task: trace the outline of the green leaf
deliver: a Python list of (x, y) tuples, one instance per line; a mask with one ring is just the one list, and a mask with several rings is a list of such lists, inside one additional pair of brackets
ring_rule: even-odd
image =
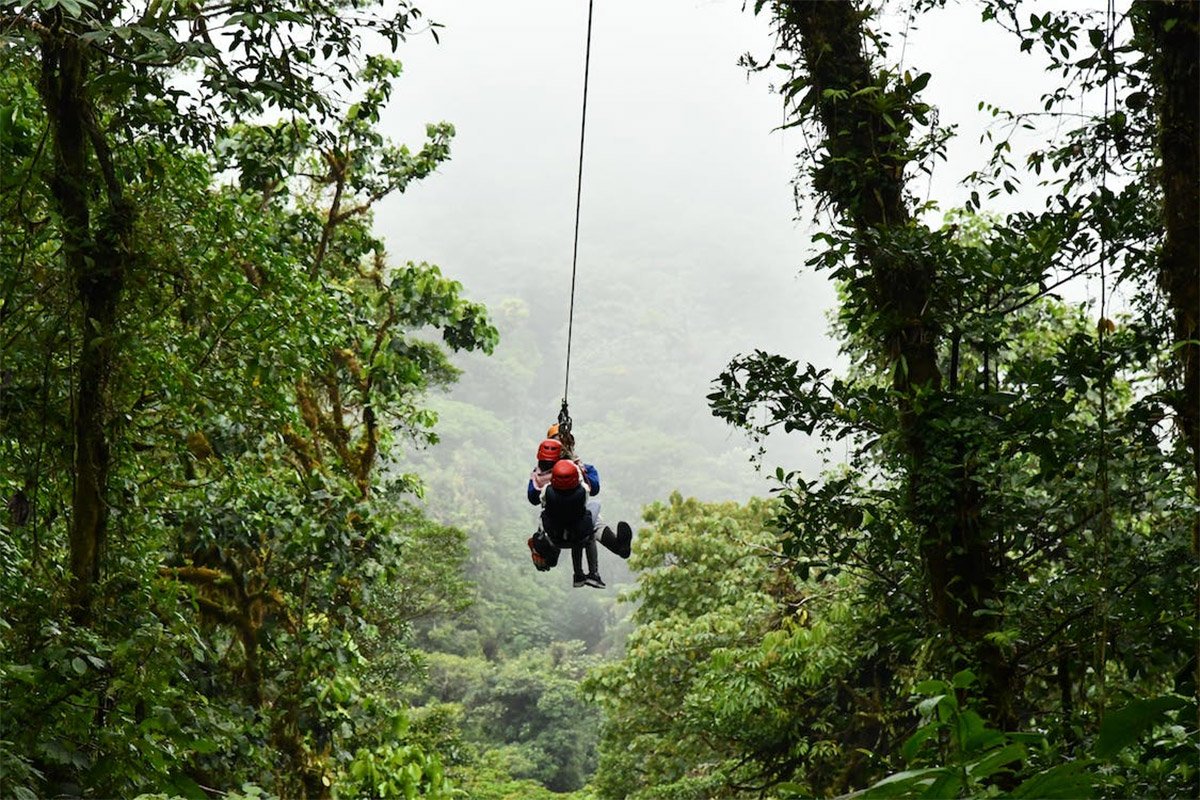
[(185, 775), (177, 775), (170, 779), (170, 785), (176, 794), (192, 800), (207, 800), (208, 796), (198, 783), (191, 778)]
[(903, 771), (886, 777), (876, 783), (866, 790), (863, 796), (871, 798), (880, 797), (894, 797), (903, 796), (910, 787), (927, 781), (931, 782), (946, 771), (947, 767), (932, 767), (920, 769)]
[(932, 696), (921, 701), (917, 706), (918, 712), (924, 717), (930, 717), (936, 712), (942, 721), (946, 721), (949, 714), (957, 711), (957, 700), (952, 694), (946, 693)]
[(1135, 700), (1121, 708), (1107, 713), (1102, 723), (1094, 751), (1097, 757), (1107, 759), (1134, 743), (1146, 732), (1153, 727), (1166, 721), (1166, 713), (1186, 705), (1186, 700), (1180, 697), (1167, 695), (1149, 699)]
[(1011, 743), (1001, 748), (993, 751), (967, 767), (968, 773), (974, 778), (982, 780), (994, 774), (1011, 763), (1024, 760), (1026, 756), (1026, 750), (1021, 744)]
[(955, 674), (952, 679), (952, 686), (957, 689), (961, 689), (969, 687), (977, 682), (977, 677), (975, 673), (968, 669), (964, 669)]
[(911, 736), (907, 739), (901, 749), (901, 753), (904, 759), (910, 762), (915, 759), (925, 741), (937, 732), (937, 725), (930, 724), (921, 727)]
[(975, 711), (968, 709), (960, 714), (958, 721), (959, 745), (965, 753), (977, 753), (998, 745), (1004, 741), (1004, 734), (994, 729), (987, 728), (982, 718)]
[(219, 744), (215, 740), (209, 739), (198, 739), (191, 742), (191, 748), (194, 752), (204, 754), (210, 754), (219, 750)]
[(962, 786), (962, 773), (956, 769), (949, 769), (939, 777), (919, 796), (931, 800), (952, 800), (957, 797)]
[(79, 657), (75, 657), (72, 659), (71, 666), (77, 674), (82, 675), (87, 671), (87, 666), (84, 660)]
[(4, 667), (4, 671), (5, 675), (25, 683), (32, 684), (37, 681), (38, 672), (32, 665), (22, 664), (11, 664)]
[(1090, 798), (1094, 795), (1095, 777), (1084, 771), (1091, 763), (1088, 759), (1061, 764), (1036, 774), (1025, 781), (1012, 791), (1010, 798), (1041, 798), (1045, 800), (1071, 800), (1071, 798)]

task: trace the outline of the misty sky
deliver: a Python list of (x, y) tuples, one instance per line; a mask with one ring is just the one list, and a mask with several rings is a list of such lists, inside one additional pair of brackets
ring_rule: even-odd
[[(758, 346), (822, 365), (836, 364), (836, 345), (826, 335), (826, 314), (834, 295), (825, 277), (803, 269), (813, 228), (811, 204), (797, 213), (791, 184), (805, 140), (799, 131), (775, 131), (782, 121), (781, 99), (770, 91), (771, 74), (749, 76), (736, 63), (744, 51), (765, 58), (773, 46), (767, 18), (743, 11), (741, 0), (595, 0), (579, 259), (578, 304), (614, 273), (616, 264), (638, 265), (621, 309), (588, 334), (614, 336), (671, 309), (671, 297), (654, 289), (668, 277), (738, 286), (765, 299), (760, 307), (730, 307), (716, 291), (702, 317), (727, 332), (728, 348), (706, 355), (705, 374), (713, 378), (733, 354)], [(515, 276), (534, 274), (542, 284), (537, 313), (567, 315), (587, 0), (426, 0), (419, 4), (427, 17), (443, 24), (440, 44), (420, 35), (398, 52), (405, 69), (383, 123), (388, 136), (417, 147), (426, 122), (447, 120), (457, 127), (452, 160), (428, 180), (382, 206), (376, 222), (396, 257), (437, 262), (476, 298), (496, 303)], [(942, 122), (959, 123), (962, 133), (933, 177), (909, 184), (914, 193), (954, 205), (968, 194), (958, 183), (988, 151), (977, 144), (985, 121), (976, 109), (981, 98), (1012, 107), (1032, 107), (1045, 86), (1036, 57), (1020, 54), (1014, 40), (995, 26), (980, 23), (978, 5), (969, 2), (909, 22), (906, 2), (886, 8), (887, 25), (899, 32), (892, 49), (905, 68), (934, 74), (925, 96), (940, 107)], [(577, 338), (573, 355), (572, 409), (578, 421), (601, 413), (588, 405), (588, 347)], [(526, 402), (544, 405), (548, 417), (556, 408), (562, 387), (554, 385)], [(700, 404), (709, 386), (699, 380), (694, 391)], [(648, 354), (669, 363), (673, 353)]]

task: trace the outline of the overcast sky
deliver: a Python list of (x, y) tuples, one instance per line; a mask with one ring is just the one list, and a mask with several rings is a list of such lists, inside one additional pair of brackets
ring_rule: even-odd
[[(773, 301), (768, 311), (748, 320), (744, 309), (723, 309), (718, 295), (710, 312), (715, 324), (729, 324), (729, 350), (712, 354), (713, 376), (732, 354), (757, 346), (818, 364), (835, 364), (837, 347), (824, 333), (833, 291), (824, 277), (801, 268), (811, 254), (812, 210), (796, 211), (791, 182), (805, 141), (798, 131), (779, 132), (782, 108), (765, 75), (748, 76), (736, 63), (745, 51), (765, 58), (773, 47), (768, 18), (743, 11), (741, 0), (595, 0), (577, 292), (585, 299), (615, 260), (657, 264), (655, 269), (688, 271), (690, 264), (719, 262)], [(406, 67), (385, 118), (385, 132), (396, 140), (419, 145), (425, 122), (447, 120), (457, 127), (452, 159), (433, 177), (383, 206), (376, 221), (396, 257), (435, 261), (482, 300), (498, 300), (514, 269), (544, 276), (543, 311), (565, 310), (570, 268), (587, 0), (422, 0), (420, 9), (443, 26), (440, 45), (425, 36), (414, 38), (398, 54)], [(925, 96), (940, 107), (942, 123), (959, 123), (962, 132), (933, 178), (909, 185), (915, 193), (955, 205), (968, 193), (958, 184), (986, 152), (977, 142), (986, 120), (976, 109), (981, 98), (1015, 108), (1032, 106), (1045, 87), (1037, 58), (1019, 53), (1015, 41), (996, 26), (981, 24), (978, 4), (969, 1), (909, 22), (907, 2), (887, 7), (888, 25), (899, 33), (892, 53), (908, 68), (934, 74)], [(641, 286), (630, 286), (625, 314), (633, 321), (668, 301)], [(586, 372), (588, 353), (583, 349), (572, 367)], [(557, 405), (557, 388), (543, 400), (550, 411)], [(705, 271), (695, 271), (694, 280), (712, 280)]]
[[(779, 103), (762, 80), (749, 80), (735, 62), (747, 48), (767, 53), (770, 43), (765, 19), (742, 13), (738, 2), (600, 0), (595, 8), (580, 242), (580, 295), (606, 276), (596, 266), (607, 257), (643, 258), (647, 250), (685, 257), (718, 249), (740, 255), (729, 268), (794, 297), (796, 316), (819, 317), (832, 295), (821, 278), (796, 278), (810, 231), (796, 223), (791, 184), (796, 146), (772, 129), (782, 121)], [(569, 281), (587, 4), (581, 1), (431, 2), (422, 5), (429, 16), (445, 24), (441, 45), (415, 40), (400, 54), (406, 66), (387, 123), (389, 132), (404, 141), (417, 142), (425, 120), (450, 120), (457, 128), (452, 161), (422, 186), (387, 207), (378, 222), (397, 253), (433, 259), (469, 282), (473, 272), (495, 270), (501, 265), (539, 265), (548, 284), (564, 293)], [(630, 295), (631, 317), (641, 303), (662, 303), (662, 298)], [(818, 336), (812, 343), (814, 360), (833, 352)]]

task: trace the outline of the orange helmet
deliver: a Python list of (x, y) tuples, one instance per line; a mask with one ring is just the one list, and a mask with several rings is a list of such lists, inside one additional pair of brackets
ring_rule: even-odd
[(560, 429), (559, 424), (555, 423), (550, 425), (548, 429), (546, 434), (547, 438), (553, 439), (557, 437)]
[(552, 469), (551, 480), (552, 487), (561, 491), (570, 491), (580, 485), (580, 475), (578, 467), (571, 461), (565, 459), (557, 462)]
[(562, 456), (562, 443), (554, 439), (548, 438), (540, 443), (537, 453), (537, 461), (558, 461)]

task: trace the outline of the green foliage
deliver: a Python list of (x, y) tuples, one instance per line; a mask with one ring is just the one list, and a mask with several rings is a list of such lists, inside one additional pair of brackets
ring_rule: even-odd
[[(316, 8), (302, 3), (277, 3), (263, 10), (205, 2), (157, 2), (140, 11), (120, 5), (94, 4), (86, 0), (46, 0), (12, 12), (6, 19), (4, 41), (15, 57), (33, 61), (40, 42), (54, 30), (95, 52), (94, 59), (105, 67), (97, 77), (96, 91), (105, 102), (123, 104), (110, 129), (112, 136), (126, 140), (137, 132), (194, 146), (205, 143), (231, 120), (250, 118), (270, 109), (296, 112), (307, 120), (319, 122), (339, 117), (344, 104), (336, 88), (349, 89), (357, 83), (362, 65), (361, 42), (368, 36), (387, 42), (393, 51), (421, 18), (421, 12), (405, 2), (390, 7), (383, 3), (342, 0)], [(397, 75), (398, 69), (385, 69), (386, 59), (366, 59), (366, 80)], [(359, 104), (369, 122), (387, 93), (376, 92)], [(173, 79), (178, 68), (192, 68), (197, 80), (185, 88)]]
[(463, 772), (460, 780), (463, 793), (474, 800), (588, 800), (593, 796), (585, 790), (569, 793), (553, 792), (534, 780), (514, 778), (511, 773), (514, 763), (519, 764), (519, 758), (514, 762), (514, 754), (507, 749), (487, 751), (468, 769)]
[(1110, 710), (1102, 721), (1092, 749), (1096, 759), (1102, 763), (1106, 783), (1112, 796), (1185, 796), (1193, 790), (1200, 775), (1200, 757), (1194, 746), (1196, 734), (1196, 699), (1169, 694), (1130, 700), (1124, 706)]
[[(839, 578), (820, 585), (801, 582), (777, 550), (779, 535), (773, 526), (776, 504), (752, 499), (747, 505), (702, 503), (675, 495), (669, 503), (650, 507), (631, 562), (639, 571), (638, 584), (625, 598), (636, 604), (623, 658), (594, 669), (584, 686), (606, 711), (600, 770), (593, 784), (601, 797), (665, 798), (747, 796), (786, 777), (802, 781), (806, 792), (821, 793), (842, 785), (862, 764), (838, 738), (879, 735), (887, 726), (848, 685), (855, 674), (872, 671), (873, 649), (856, 647), (868, 609), (853, 605), (854, 583)], [(802, 759), (808, 770), (796, 774)]]
[[(1183, 796), (1196, 768), (1194, 754), (1179, 750), (1183, 730), (1172, 712), (1183, 710), (1178, 720), (1193, 718), (1195, 704), (1174, 695), (1132, 701), (1106, 715), (1091, 749), (1092, 755), (1064, 761), (1045, 735), (1036, 733), (1005, 733), (989, 727), (965, 701), (977, 678), (969, 671), (962, 671), (949, 682), (934, 680), (919, 683), (916, 710), (921, 717), (916, 730), (899, 749), (909, 768), (879, 780), (863, 792), (863, 797), (912, 798), (996, 797), (1031, 798), (1093, 798), (1098, 788), (1109, 787), (1119, 796)], [(1123, 764), (1113, 757), (1134, 745), (1155, 727), (1163, 733), (1151, 746), (1168, 758), (1132, 758)]]
[[(791, 122), (824, 128), (805, 173), (838, 216), (808, 264), (827, 271), (842, 293), (837, 323), (851, 366), (845, 376), (760, 351), (734, 360), (710, 397), (714, 413), (753, 433), (801, 431), (849, 445), (848, 460), (819, 476), (780, 469), (773, 501), (709, 505), (679, 496), (650, 508), (636, 540), (629, 620), (600, 593), (570, 592), (562, 572), (534, 576), (521, 546), (535, 515), (509, 477), (524, 474), (545, 410), (496, 401), (558, 386), (557, 327), (515, 299), (502, 310), (513, 342), (470, 376), (458, 401), (426, 401), (460, 374), (448, 351), (493, 352), (499, 336), (483, 310), (434, 264), (390, 261), (371, 224), (374, 204), (425, 179), (449, 157), (453, 126), (432, 123), (420, 147), (394, 146), (377, 129), (400, 63), (360, 51), (364, 36), (397, 45), (420, 17), (408, 4), (151, 2), (144, 9), (78, 0), (45, 0), (3, 12), (0, 83), (0, 262), (13, 267), (0, 276), (0, 492), (7, 513), (0, 522), (0, 796), (282, 797), (549, 797), (587, 784), (605, 798), (689, 798), (835, 795), (858, 789), (874, 797), (1193, 796), (1196, 792), (1194, 557), (1185, 444), (1167, 440), (1166, 425), (1190, 400), (1163, 368), (1180, 348), (1150, 270), (1160, 243), (1153, 15), (1137, 4), (1128, 42), (1074, 9), (1025, 16), (1011, 0), (981, 6), (1071, 80), (1046, 94), (1044, 114), (1106, 84), (1122, 101), (1015, 163), (1008, 134), (971, 178), (971, 199), (935, 230), (904, 182), (942, 157), (950, 134), (921, 94), (941, 77), (891, 66), (874, 12), (841, 4), (775, 3)], [(674, 433), (688, 406), (684, 365), (648, 397), (629, 382), (630, 366), (649, 347), (695, 363), (726, 334), (720, 327), (649, 321), (650, 334), (598, 342), (593, 377), (621, 400), (585, 426), (583, 455), (601, 451), (609, 519), (683, 484), (690, 494), (726, 497), (747, 489), (710, 478), (707, 469), (736, 448)], [(1099, 265), (1133, 292), (1132, 313), (1111, 319), (1054, 297), (1057, 287)], [(690, 303), (695, 282), (638, 264), (618, 269), (612, 282)], [(1035, 181), (1051, 189), (1049, 205), (1003, 218), (979, 215), (987, 201)], [(981, 104), (996, 119), (1024, 131), (1036, 118)], [(613, 310), (602, 301), (581, 309), (595, 323)], [(408, 453), (441, 437), (453, 448)]]
[[(0, 172), (9, 186), (0, 209), (0, 258), (21, 268), (3, 273), (1, 330), (6, 358), (0, 388), (0, 491), (10, 512), (2, 525), (0, 657), (5, 714), (0, 718), (0, 794), (8, 796), (169, 794), (196, 798), (209, 789), (248, 796), (303, 796), (448, 794), (432, 743), (451, 740), (393, 724), (404, 709), (398, 683), (413, 679), (412, 623), (468, 603), (463, 534), (428, 521), (410, 499), (420, 480), (387, 471), (395, 450), (435, 438), (425, 393), (456, 378), (447, 350), (492, 350), (498, 337), (482, 309), (433, 264), (391, 265), (370, 224), (373, 203), (422, 179), (447, 158), (451, 126), (435, 124), (417, 152), (390, 144), (373, 128), (399, 66), (383, 59), (356, 60), (361, 35), (402, 35), (414, 13), (338, 15), (341, 6), (239, 12), (181, 3), (152, 4), (138, 20), (120, 6), (57, 3), (6, 18)], [(94, 590), (80, 603), (77, 551), (79, 404), (83, 358), (104, 348), (90, 431), (107, 464), (98, 490), (108, 518), (98, 529)], [(62, 108), (41, 98), (38, 59), (59, 46), (62, 60), (90, 59), (89, 84), (69, 99), (96, 128), (84, 153), (82, 194), (64, 200), (62, 166), (43, 142), (60, 143)], [(103, 259), (121, 277), (110, 320), (78, 305), (79, 269)], [(258, 124), (250, 111), (271, 106), (291, 111), (288, 123)], [(177, 90), (167, 63), (195, 67), (199, 82)], [(237, 45), (218, 55), (206, 26), (222, 26)], [(333, 76), (360, 102), (351, 107), (324, 83)], [(117, 255), (107, 239), (121, 234)]]
[(1089, 762), (1078, 760), (1028, 773), (1021, 767), (1050, 755), (1048, 743), (1042, 735), (1005, 733), (988, 727), (980, 715), (960, 700), (976, 682), (975, 674), (965, 670), (954, 676), (951, 682), (932, 680), (923, 682), (916, 687), (921, 696), (916, 708), (921, 717), (917, 730), (901, 747), (900, 753), (911, 765), (909, 769), (879, 780), (861, 795), (871, 798), (1042, 797), (1047, 798), (1092, 798), (1096, 778), (1087, 771)]
[(428, 756), (418, 748), (410, 745), (400, 746), (385, 744), (372, 750), (360, 749), (346, 768), (341, 780), (337, 783), (335, 791), (339, 797), (404, 798), (426, 797), (443, 798), (454, 796), (452, 788), (445, 778), (443, 768), (436, 756)]
[[(709, 397), (713, 413), (759, 437), (774, 429), (811, 433), (847, 449), (847, 460), (819, 476), (781, 469), (776, 475), (782, 552), (805, 578), (852, 575), (865, 600), (881, 609), (872, 622), (888, 684), (878, 695), (887, 718), (900, 716), (900, 700), (924, 674), (949, 674), (969, 665), (979, 676), (979, 707), (967, 710), (944, 698), (923, 710), (942, 714), (920, 730), (952, 749), (876, 785), (872, 792), (932, 797), (1002, 792), (1065, 794), (1081, 791), (1087, 743), (1101, 737), (1103, 770), (1123, 778), (1095, 782), (1099, 790), (1119, 793), (1127, 774), (1114, 757), (1113, 697), (1195, 692), (1195, 627), (1188, 605), (1196, 576), (1188, 447), (1160, 424), (1174, 413), (1186, 429), (1173, 378), (1161, 368), (1175, 357), (1164, 298), (1152, 290), (1155, 252), (1162, 238), (1153, 119), (1146, 96), (1154, 37), (1106, 27), (1082, 9), (1024, 16), (1020, 2), (985, 3), (983, 15), (1020, 34), (1027, 51), (1039, 40), (1065, 86), (1047, 91), (1042, 112), (1015, 115), (979, 104), (1009, 125), (988, 164), (970, 176), (971, 198), (938, 229), (925, 223), (936, 206), (905, 193), (906, 179), (936, 161), (947, 135), (918, 93), (938, 76), (902, 74), (892, 63), (885, 21), (870, 5), (773, 3), (780, 44), (771, 61), (786, 71), (782, 91), (794, 125), (807, 125), (818, 143), (800, 164), (802, 177), (836, 216), (813, 237), (819, 248), (807, 264), (827, 272), (839, 287), (838, 331), (852, 366), (845, 376), (761, 351), (734, 358)], [(1086, 117), (1067, 135), (1036, 144), (1023, 166), (1011, 158), (1017, 136), (1094, 90), (1136, 96), (1131, 106)], [(1137, 295), (1133, 313), (1118, 318), (1109, 308), (1062, 302), (1055, 290), (1082, 277), (1100, 281), (1109, 297), (1117, 279)], [(987, 199), (1018, 192), (1023, 180), (1050, 187), (1046, 207), (999, 217), (977, 217)], [(985, 721), (1000, 728), (1034, 730), (1049, 743), (1024, 770), (1022, 785), (1002, 771), (1027, 756), (1020, 741), (986, 728)], [(1179, 793), (1193, 768), (1175, 753), (1154, 770)], [(871, 745), (877, 756), (895, 752), (884, 740)]]
[(1125, 748), (1135, 743), (1152, 727), (1166, 721), (1168, 712), (1189, 705), (1182, 697), (1162, 696), (1141, 700), (1133, 700), (1121, 708), (1112, 710), (1102, 722), (1095, 748), (1096, 755), (1101, 758), (1110, 758)]
[(579, 683), (587, 669), (597, 663), (597, 658), (585, 654), (582, 642), (560, 642), (543, 649), (529, 649), (517, 656), (495, 663), (478, 658), (436, 653), (428, 655), (428, 695), (422, 698), (425, 702), (453, 703), (462, 708), (461, 726), (465, 739), (474, 744), (477, 756), (459, 768), (462, 783), (480, 784), (482, 772), (494, 771), (497, 761), (503, 763), (509, 781), (531, 781), (557, 793), (581, 788), (595, 769), (599, 714), (580, 696)]

